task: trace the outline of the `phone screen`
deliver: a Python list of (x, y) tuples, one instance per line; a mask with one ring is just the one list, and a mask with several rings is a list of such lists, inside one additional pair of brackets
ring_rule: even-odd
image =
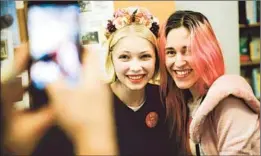
[[(50, 1), (46, 2), (38, 1), (28, 1), (28, 12), (27, 23), (29, 39), (30, 51), (31, 57), (33, 61), (30, 71), (30, 77), (32, 81), (32, 87), (39, 96), (41, 92), (44, 92), (44, 89), (47, 83), (54, 81), (61, 74), (66, 77), (71, 81), (76, 81), (79, 75), (80, 69), (81, 64), (80, 63), (79, 51), (80, 47), (79, 36), (79, 16), (80, 10), (79, 6), (77, 2), (72, 2), (68, 1), (62, 2), (57, 1), (55, 2)], [(45, 94), (44, 99), (45, 102), (48, 100)], [(41, 96), (40, 99), (43, 99)]]
[[(71, 78), (76, 78), (79, 65), (79, 23), (78, 19), (80, 10), (78, 5), (70, 4), (71, 5), (59, 4), (50, 4), (31, 5), (28, 11), (28, 31), (30, 43), (30, 50), (31, 56), (35, 63), (33, 66), (35, 66), (31, 71), (31, 77), (34, 82), (39, 88), (43, 88), (44, 86), (38, 83), (44, 83), (44, 81), (48, 82), (52, 81), (55, 77), (56, 72), (61, 72), (62, 74)], [(52, 75), (47, 71), (53, 71)]]

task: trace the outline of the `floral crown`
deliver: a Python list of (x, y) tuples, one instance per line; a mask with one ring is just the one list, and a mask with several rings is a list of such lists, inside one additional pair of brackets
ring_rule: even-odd
[(118, 9), (118, 10), (114, 12), (113, 18), (112, 20), (108, 20), (105, 36), (108, 38), (109, 38), (111, 34), (115, 32), (115, 31), (124, 27), (125, 26), (130, 25), (133, 23), (134, 23), (146, 26), (149, 30), (150, 29), (153, 34), (157, 37), (158, 37), (159, 27), (159, 23), (158, 19), (151, 14), (148, 10), (144, 8), (132, 7), (127, 7), (129, 8)]

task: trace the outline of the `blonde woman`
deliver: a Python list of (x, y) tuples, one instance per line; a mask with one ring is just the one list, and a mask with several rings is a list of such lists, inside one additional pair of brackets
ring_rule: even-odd
[(165, 122), (165, 108), (160, 99), (159, 89), (158, 85), (154, 85), (148, 82), (153, 82), (157, 81), (159, 66), (159, 62), (157, 54), (158, 50), (157, 40), (159, 27), (157, 19), (147, 10), (143, 8), (137, 8), (129, 7), (115, 11), (113, 19), (108, 21), (107, 29), (108, 45), (108, 49), (106, 57), (106, 71), (109, 77), (114, 97), (114, 108), (119, 149), (120, 154), (125, 155), (169, 155), (168, 134), (167, 124)]

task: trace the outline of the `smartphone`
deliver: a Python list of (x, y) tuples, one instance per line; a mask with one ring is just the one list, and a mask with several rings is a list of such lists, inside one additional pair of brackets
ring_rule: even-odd
[(34, 93), (38, 94), (32, 96), (42, 100), (40, 103), (44, 103), (48, 101), (46, 96), (45, 89), (46, 85), (51, 82), (54, 81), (61, 75), (67, 79), (69, 83), (73, 83), (77, 81), (80, 71), (81, 64), (80, 63), (80, 52), (79, 29), (79, 19), (80, 8), (77, 1), (28, 1), (27, 25), (29, 38), (30, 52), (31, 57), (32, 61), (32, 65), (30, 69), (30, 76), (32, 83), (31, 87)]

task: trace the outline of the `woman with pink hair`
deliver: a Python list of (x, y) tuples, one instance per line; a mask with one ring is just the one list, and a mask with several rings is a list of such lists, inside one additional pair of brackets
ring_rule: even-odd
[(207, 18), (202, 13), (191, 11), (177, 11), (168, 18), (161, 37), (160, 65), (161, 73), (161, 97), (165, 100), (167, 109), (167, 115), (171, 125), (172, 134), (178, 138), (176, 142), (180, 147), (181, 155), (237, 155), (241, 154), (254, 155), (260, 154), (260, 132), (259, 121), (260, 103), (255, 97), (250, 86), (242, 77), (235, 75), (224, 75), (225, 69), (222, 52), (213, 30)]

